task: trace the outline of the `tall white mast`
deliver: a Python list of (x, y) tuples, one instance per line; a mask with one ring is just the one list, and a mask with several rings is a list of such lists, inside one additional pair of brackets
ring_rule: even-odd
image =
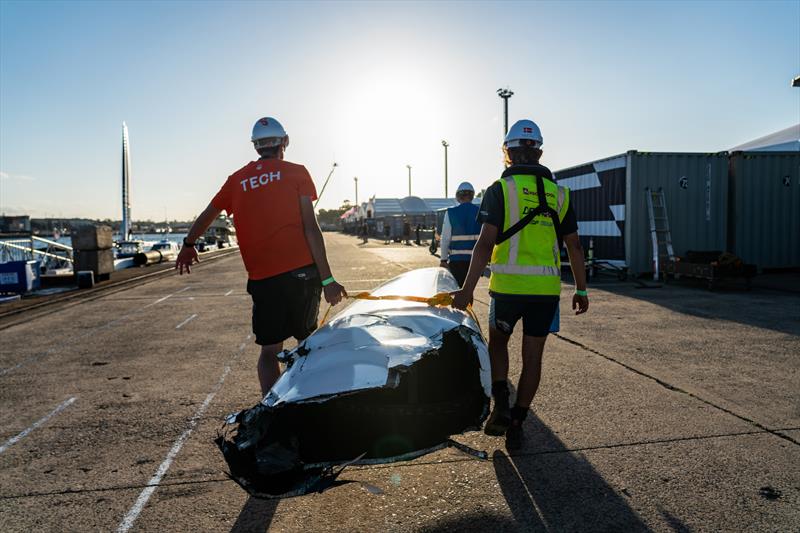
[(131, 230), (130, 203), (130, 188), (129, 184), (130, 174), (128, 130), (124, 121), (122, 127), (122, 215), (121, 240), (128, 240)]

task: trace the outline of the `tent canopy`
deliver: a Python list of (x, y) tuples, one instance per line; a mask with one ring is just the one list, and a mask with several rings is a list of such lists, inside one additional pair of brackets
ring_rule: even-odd
[(729, 150), (730, 152), (741, 151), (800, 151), (800, 124), (798, 124), (737, 146)]

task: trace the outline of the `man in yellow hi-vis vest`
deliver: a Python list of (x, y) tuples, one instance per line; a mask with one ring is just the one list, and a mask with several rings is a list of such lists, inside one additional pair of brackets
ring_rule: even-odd
[[(558, 307), (561, 287), (561, 268), (560, 253), (562, 242), (566, 244), (576, 288), (572, 303), (577, 315), (589, 309), (583, 251), (577, 233), (577, 222), (570, 204), (569, 190), (556, 184), (549, 169), (540, 164), (542, 137), (538, 126), (530, 120), (520, 120), (508, 131), (503, 146), (507, 168), (499, 179), (485, 193), (478, 217), (482, 225), (480, 236), (474, 250), (464, 286), (454, 294), (454, 306), (464, 309), (471, 300), (475, 287), (490, 258), (492, 263), (489, 289), (491, 297), (489, 316), (490, 328), (489, 346), (494, 406), (483, 431), (490, 435), (506, 435), (506, 447), (510, 450), (519, 449), (523, 442), (522, 425), (539, 386), (542, 356), (547, 335)], [(522, 371), (519, 379), (515, 405), (510, 407), (508, 382), (508, 341), (519, 318), (523, 320)]]

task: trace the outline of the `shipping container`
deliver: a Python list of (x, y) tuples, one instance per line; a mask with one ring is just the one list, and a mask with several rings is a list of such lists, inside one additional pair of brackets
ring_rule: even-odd
[(625, 243), (624, 235), (625, 229), (626, 178), (627, 155), (623, 154), (580, 165), (556, 172), (554, 176), (560, 185), (568, 187), (571, 191), (570, 201), (579, 223), (579, 234), (585, 250), (589, 250), (589, 242), (591, 238), (595, 259), (621, 266), (626, 266)]
[(746, 262), (755, 264), (759, 269), (783, 269), (800, 267), (800, 152), (733, 152), (730, 157), (730, 218), (728, 230), (728, 248)]
[(693, 153), (652, 153), (630, 151), (624, 154), (557, 171), (554, 175), (558, 183), (571, 189), (571, 203), (578, 219), (579, 231), (584, 249), (592, 240), (595, 260), (608, 262), (617, 266), (625, 266), (634, 274), (653, 272), (650, 226), (646, 195), (648, 190), (663, 190), (668, 214), (674, 252), (680, 257), (690, 250), (726, 250), (728, 206), (728, 158), (726, 153), (711, 154)]

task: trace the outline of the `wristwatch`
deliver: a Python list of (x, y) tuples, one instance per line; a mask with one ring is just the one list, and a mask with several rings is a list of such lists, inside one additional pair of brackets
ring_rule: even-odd
[(186, 237), (185, 237), (184, 236), (183, 242), (183, 246), (188, 247), (194, 248), (196, 244), (197, 243), (191, 242), (190, 243)]

